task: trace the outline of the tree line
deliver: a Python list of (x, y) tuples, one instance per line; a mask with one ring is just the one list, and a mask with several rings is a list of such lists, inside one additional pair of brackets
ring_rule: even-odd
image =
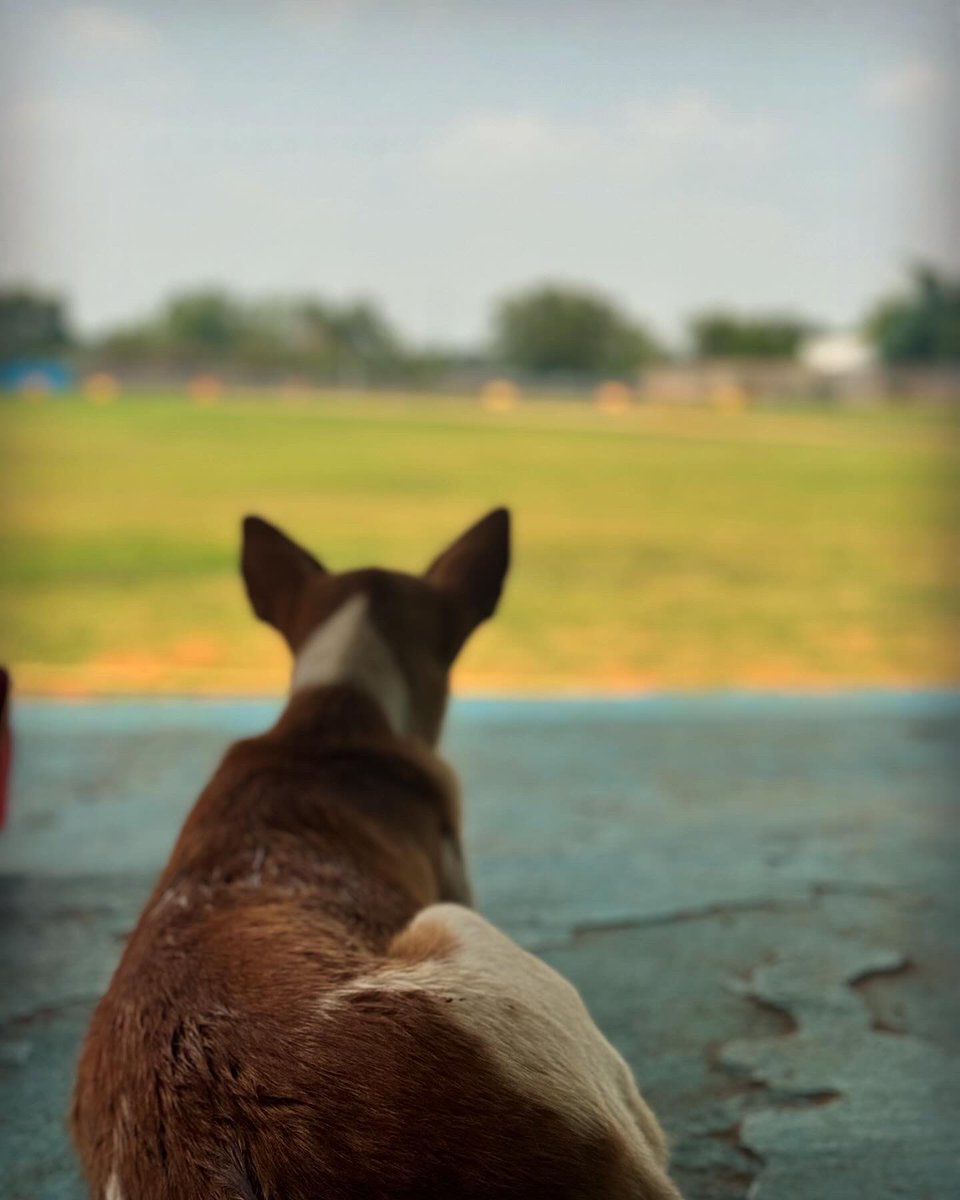
[[(150, 317), (87, 339), (77, 336), (64, 300), (24, 286), (0, 291), (0, 363), (39, 358), (70, 358), (83, 368), (171, 371), (217, 370), (264, 376), (295, 373), (308, 378), (364, 383), (400, 381), (424, 383), (457, 370), (493, 368), (532, 377), (630, 377), (650, 364), (678, 357), (645, 325), (604, 294), (579, 286), (544, 284), (504, 297), (494, 308), (488, 344), (474, 351), (451, 351), (412, 346), (401, 337), (374, 302), (335, 303), (311, 296), (245, 301), (223, 289), (198, 289), (175, 295)], [(865, 316), (861, 328), (885, 363), (923, 365), (960, 364), (960, 281), (925, 265), (914, 270), (899, 292), (878, 302)], [(679, 358), (790, 361), (817, 324), (788, 314), (746, 315), (721, 308), (696, 314), (687, 324), (688, 347)]]

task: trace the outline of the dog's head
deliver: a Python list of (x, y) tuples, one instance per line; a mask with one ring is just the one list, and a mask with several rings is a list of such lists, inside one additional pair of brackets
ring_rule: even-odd
[(492, 510), (445, 549), (420, 576), (371, 567), (335, 574), (276, 527), (254, 515), (243, 521), (242, 572), (254, 613), (282, 633), (294, 656), (293, 690), (343, 682), (356, 687), (377, 699), (395, 731), (434, 743), (439, 733), (447, 697), (449, 668), (473, 630), (496, 610), (509, 563), (510, 523), (507, 509)]

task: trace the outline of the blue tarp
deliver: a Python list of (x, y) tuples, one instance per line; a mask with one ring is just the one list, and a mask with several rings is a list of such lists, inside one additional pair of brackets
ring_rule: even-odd
[(16, 360), (0, 364), (0, 389), (9, 391), (32, 390), (60, 391), (68, 389), (74, 385), (74, 373), (70, 367), (57, 360), (38, 360)]

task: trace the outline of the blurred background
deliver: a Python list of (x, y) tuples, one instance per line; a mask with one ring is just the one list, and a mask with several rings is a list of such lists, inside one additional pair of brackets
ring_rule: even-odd
[(957, 235), (958, 8), (935, 0), (717, 4), (330, 0), (207, 4), (1, 2), (3, 203), (0, 232), (0, 654), (24, 692), (54, 694), (276, 692), (287, 670), (278, 640), (251, 619), (235, 572), (239, 516), (254, 510), (287, 527), (336, 569), (374, 562), (413, 570), (486, 506), (508, 502), (517, 514), (517, 562), (503, 612), (464, 657), (458, 682), (466, 691), (612, 692), (729, 687), (824, 688), (956, 681), (956, 409), (960, 399), (960, 239)]

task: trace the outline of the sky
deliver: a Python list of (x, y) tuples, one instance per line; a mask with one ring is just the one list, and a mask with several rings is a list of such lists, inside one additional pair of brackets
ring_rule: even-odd
[(0, 0), (0, 282), (27, 281), (64, 293), (79, 327), (89, 333), (150, 313), (172, 290), (220, 284), (249, 297), (310, 293), (337, 299), (374, 298), (402, 333), (425, 343), (468, 345), (485, 337), (495, 301), (516, 288), (547, 280), (590, 285), (612, 297), (666, 338), (677, 339), (691, 313), (713, 306), (798, 313), (840, 328), (853, 322), (919, 258), (954, 267), (960, 259), (956, 149), (960, 141), (960, 4), (948, 0), (431, 0), (244, 0), (86, 3)]

